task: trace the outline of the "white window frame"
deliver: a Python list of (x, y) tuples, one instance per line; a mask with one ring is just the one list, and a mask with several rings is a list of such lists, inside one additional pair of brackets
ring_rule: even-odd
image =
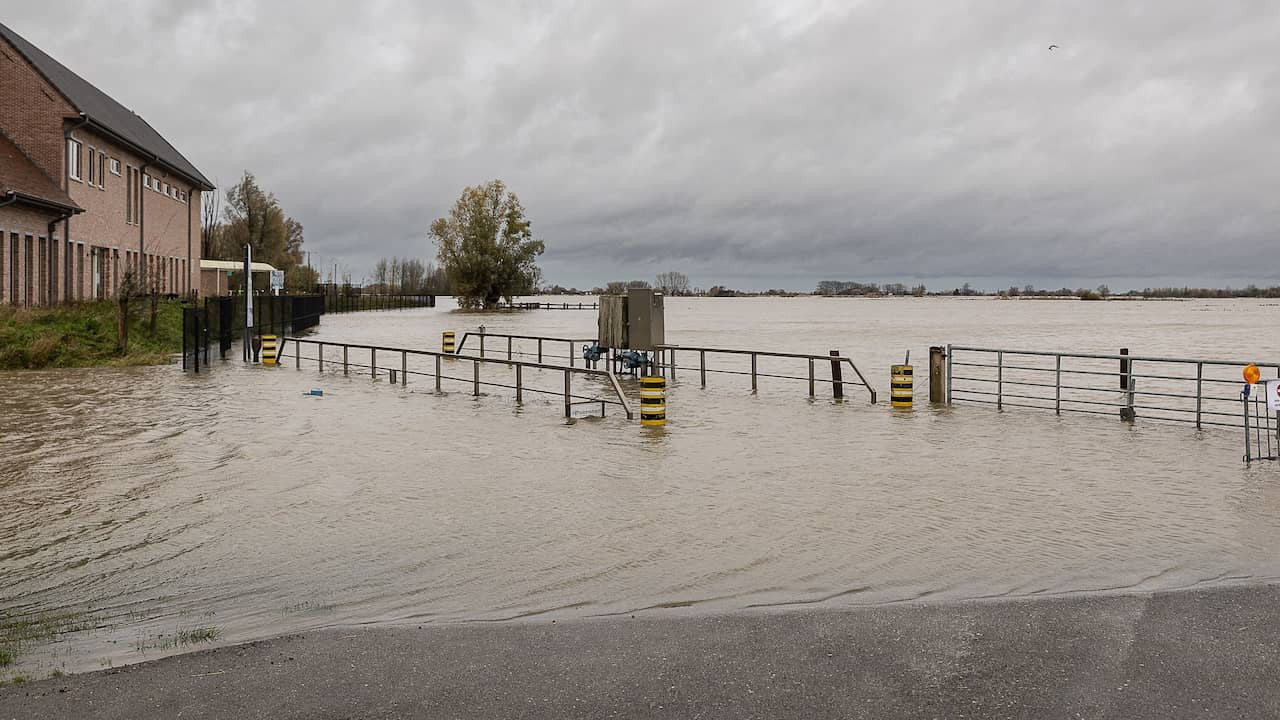
[(87, 165), (87, 184), (91, 186), (97, 186), (96, 173), (97, 161), (95, 148), (91, 146), (86, 146), (88, 162)]
[(121, 164), (118, 158), (108, 158), (109, 170), (113, 175), (120, 176), (121, 174)]
[(98, 154), (97, 179), (97, 187), (102, 190), (105, 190), (105, 176), (107, 168), (106, 157), (104, 153), (99, 149)]
[(67, 152), (68, 168), (68, 177), (74, 180), (81, 181), (81, 166), (82, 144), (76, 140), (68, 138)]
[(149, 174), (144, 172), (142, 175), (142, 186), (148, 189), (150, 189), (151, 178), (150, 178)]

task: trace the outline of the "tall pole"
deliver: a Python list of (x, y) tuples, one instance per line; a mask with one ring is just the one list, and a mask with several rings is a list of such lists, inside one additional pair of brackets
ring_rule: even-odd
[(252, 254), (251, 245), (246, 244), (245, 251), (245, 262), (244, 266), (246, 307), (245, 328), (243, 339), (244, 356), (245, 362), (250, 360), (252, 337), (253, 313), (252, 279), (251, 272)]

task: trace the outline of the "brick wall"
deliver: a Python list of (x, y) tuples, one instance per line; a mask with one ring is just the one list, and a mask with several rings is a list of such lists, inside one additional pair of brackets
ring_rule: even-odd
[(0, 209), (0, 305), (47, 305), (49, 300), (49, 282), (58, 280), (51, 277), (53, 271), (51, 254), (60, 248), (60, 227), (55, 229), (55, 239), (50, 243), (48, 223), (59, 216), (25, 209), (11, 205)]
[[(86, 211), (72, 219), (70, 237), (85, 257), (82, 270), (78, 259), (73, 269), (72, 300), (87, 297), (111, 297), (126, 267), (136, 269), (140, 237), (149, 287), (158, 280), (161, 293), (183, 294), (198, 288), (200, 192), (180, 178), (157, 166), (145, 167), (143, 159), (107, 138), (84, 127), (72, 132), (71, 137), (81, 143), (81, 169), (79, 179), (67, 178), (69, 196)], [(110, 171), (112, 159), (119, 162), (119, 176)], [(191, 256), (188, 264), (188, 233), (190, 229)], [(185, 201), (171, 196), (175, 189)], [(161, 183), (161, 191), (153, 188), (154, 181)], [(92, 160), (93, 174), (88, 171)], [(83, 283), (84, 294), (78, 291)]]
[(7, 41), (0, 38), (0, 127), (55, 181), (62, 176), (63, 150), (63, 119), (78, 116), (74, 108), (51, 86), (25, 60)]

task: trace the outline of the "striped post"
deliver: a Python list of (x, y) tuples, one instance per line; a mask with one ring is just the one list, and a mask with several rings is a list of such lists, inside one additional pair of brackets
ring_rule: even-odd
[(661, 377), (641, 377), (640, 382), (640, 399), (641, 425), (648, 427), (661, 427), (666, 425), (666, 402), (665, 397), (666, 379)]
[(913, 365), (891, 365), (891, 407), (911, 409), (913, 402)]

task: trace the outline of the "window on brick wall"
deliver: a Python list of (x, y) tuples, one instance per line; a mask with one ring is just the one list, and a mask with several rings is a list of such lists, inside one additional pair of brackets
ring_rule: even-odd
[(68, 173), (70, 178), (77, 180), (81, 180), (81, 144), (77, 141), (68, 139), (67, 151)]
[(99, 153), (98, 158), (98, 165), (97, 184), (100, 189), (105, 189), (106, 161), (105, 155)]
[(95, 185), (96, 181), (95, 168), (96, 168), (95, 151), (91, 146), (87, 151), (88, 162), (87, 165), (87, 180), (89, 185)]
[(119, 160), (115, 158), (109, 158), (109, 168), (111, 173), (120, 177), (121, 173), (121, 165)]
[(148, 173), (142, 173), (142, 183), (143, 187), (150, 188), (151, 179)]
[(131, 167), (126, 167), (126, 224), (133, 224), (133, 203), (134, 181), (133, 183), (135, 169)]

